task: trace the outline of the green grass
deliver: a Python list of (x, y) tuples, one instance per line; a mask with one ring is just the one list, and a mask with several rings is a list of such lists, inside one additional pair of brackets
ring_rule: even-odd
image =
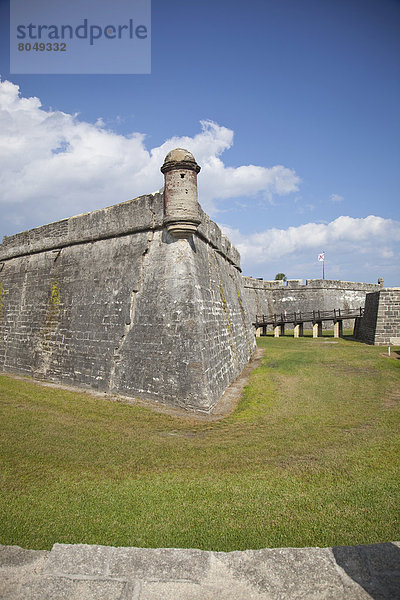
[(400, 361), (394, 347), (391, 358), (384, 356), (386, 349), (368, 346), (344, 339), (332, 345), (333, 338), (264, 337), (258, 343), (266, 349), (263, 364), (254, 371), (235, 412), (221, 421), (208, 423), (154, 413), (145, 408), (112, 402), (103, 398), (40, 386), (30, 381), (0, 376), (0, 404), (1, 414), (0, 543), (40, 549), (50, 548), (54, 542), (150, 547), (192, 547), (226, 551), (250, 548), (292, 546), (322, 546), (379, 542), (400, 539), (399, 517), (400, 513)]

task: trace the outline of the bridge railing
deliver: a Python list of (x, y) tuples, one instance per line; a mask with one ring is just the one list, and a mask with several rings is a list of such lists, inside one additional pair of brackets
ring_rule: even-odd
[(311, 322), (316, 323), (331, 320), (335, 322), (358, 317), (362, 317), (364, 312), (364, 307), (360, 307), (356, 309), (335, 309), (327, 311), (315, 310), (314, 311), (302, 312), (302, 311), (291, 313), (284, 312), (279, 314), (261, 315), (256, 315), (256, 320), (254, 324), (257, 326), (272, 324), (276, 325), (288, 323), (299, 324), (306, 322)]

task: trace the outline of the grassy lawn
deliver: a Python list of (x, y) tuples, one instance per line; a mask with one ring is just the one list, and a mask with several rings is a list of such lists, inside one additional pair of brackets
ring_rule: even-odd
[(384, 356), (388, 349), (363, 345), (344, 338), (333, 344), (333, 337), (294, 339), (288, 336), (277, 339), (268, 336), (257, 341), (265, 350), (263, 364), (254, 371), (235, 412), (219, 422), (205, 423), (188, 418), (182, 419), (96, 397), (40, 386), (29, 381), (0, 376), (0, 406), (1, 416), (0, 543), (47, 550), (56, 542), (148, 547), (191, 547), (226, 551), (253, 548), (291, 546), (324, 546), (400, 540), (400, 348), (392, 348), (392, 359)]

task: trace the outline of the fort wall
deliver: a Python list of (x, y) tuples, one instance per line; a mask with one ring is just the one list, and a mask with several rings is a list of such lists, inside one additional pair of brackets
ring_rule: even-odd
[(322, 280), (267, 281), (241, 276), (239, 253), (217, 226), (202, 210), (197, 200), (197, 175), (201, 168), (187, 150), (177, 149), (168, 154), (162, 167), (165, 179), (165, 190), (109, 207), (66, 219), (5, 238), (0, 246), (0, 370), (95, 390), (151, 400), (189, 410), (210, 412), (230, 384), (239, 376), (255, 349), (254, 322), (257, 315), (358, 308), (365, 305), (365, 317), (357, 321), (357, 338), (368, 343), (385, 344), (400, 337), (399, 291), (382, 288), (383, 282), (376, 284)]
[[(267, 281), (246, 277), (244, 281), (245, 293), (252, 321), (254, 321), (256, 315), (263, 315), (300, 312), (309, 312), (314, 310), (329, 311), (327, 310), (357, 308), (364, 306), (367, 293), (382, 290), (382, 283), (373, 284), (356, 282), (347, 282), (338, 280), (308, 279), (304, 285), (302, 280), (274, 281)], [(353, 327), (353, 320), (344, 323), (344, 327)], [(331, 328), (333, 323), (327, 322), (323, 327)], [(309, 323), (304, 326), (311, 328)]]
[(249, 277), (243, 277), (243, 284), (246, 303), (252, 322), (254, 322), (256, 315), (263, 315), (273, 314), (275, 311), (275, 305), (271, 287), (269, 284), (272, 282), (267, 282), (260, 279), (256, 279)]
[(356, 320), (354, 335), (359, 340), (369, 344), (380, 345), (400, 345), (400, 288), (387, 288), (379, 291), (367, 294), (366, 299), (364, 315)]
[(184, 159), (179, 155), (169, 155), (169, 185), (174, 187), (173, 174), (177, 176), (178, 201), (188, 188), (191, 197), (186, 215), (183, 202), (177, 210), (173, 199), (166, 211), (164, 192), (142, 196), (127, 202), (64, 220), (5, 238), (0, 247), (0, 370), (93, 389), (152, 400), (190, 410), (210, 412), (225, 390), (240, 374), (255, 349), (254, 334), (245, 304), (239, 254), (220, 230), (201, 209), (193, 195), (193, 175), (190, 173), (190, 186), (182, 188), (181, 181), (196, 163), (188, 152)]

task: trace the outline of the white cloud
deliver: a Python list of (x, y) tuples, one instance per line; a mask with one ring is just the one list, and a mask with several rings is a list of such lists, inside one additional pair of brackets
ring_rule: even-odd
[(336, 194), (331, 194), (330, 197), (331, 202), (338, 203), (340, 203), (344, 201), (344, 197), (340, 195)]
[(0, 184), (3, 221), (27, 228), (74, 214), (114, 204), (159, 189), (163, 184), (160, 167), (167, 152), (175, 147), (184, 147), (191, 151), (202, 168), (199, 190), (203, 207), (210, 213), (217, 212), (218, 201), (227, 198), (261, 195), (268, 198), (297, 191), (300, 180), (295, 172), (283, 166), (270, 167), (251, 165), (227, 167), (219, 156), (233, 144), (233, 131), (210, 121), (201, 121), (201, 132), (193, 137), (173, 137), (157, 147), (147, 150), (145, 143), (145, 134), (133, 133), (125, 137), (107, 129), (101, 117), (95, 124), (79, 121), (77, 116), (57, 111), (43, 109), (39, 98), (21, 98), (18, 86), (4, 80), (0, 85)]
[[(243, 268), (248, 269), (257, 265), (263, 265), (266, 270), (269, 264), (277, 260), (284, 262), (289, 265), (309, 255), (311, 262), (315, 262), (317, 253), (325, 250), (328, 255), (341, 256), (342, 263), (350, 259), (354, 265), (354, 271), (360, 266), (360, 255), (374, 256), (378, 253), (383, 258), (392, 258), (400, 240), (400, 222), (372, 215), (364, 218), (354, 218), (347, 216), (341, 216), (328, 224), (310, 223), (286, 229), (271, 228), (261, 232), (245, 236), (237, 229), (222, 225), (222, 229), (236, 246), (241, 254)], [(393, 243), (393, 248), (388, 249), (389, 243)]]
[(382, 258), (387, 258), (385, 259), (393, 258), (395, 255), (393, 250), (389, 248), (385, 247), (380, 250), (380, 254)]

